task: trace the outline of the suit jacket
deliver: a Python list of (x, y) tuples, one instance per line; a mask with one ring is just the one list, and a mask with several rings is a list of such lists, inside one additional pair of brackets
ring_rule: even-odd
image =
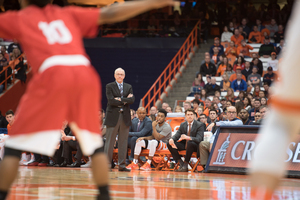
[[(190, 134), (190, 137), (193, 139), (191, 140), (199, 144), (203, 140), (205, 128), (205, 124), (201, 122), (194, 120)], [(187, 133), (188, 124), (186, 120), (185, 122), (181, 123), (181, 124), (177, 132), (176, 133), (172, 138), (175, 142), (176, 141), (180, 138), (182, 134), (186, 134), (187, 135), (188, 131)]]
[[(106, 86), (106, 96), (108, 101), (107, 105), (105, 122), (104, 124), (108, 126), (113, 127), (117, 124), (120, 112), (119, 112), (122, 107), (123, 111), (123, 119), (126, 126), (130, 126), (131, 125), (130, 104), (134, 104), (135, 97), (127, 98), (127, 97), (130, 93), (133, 94), (132, 86), (129, 84), (123, 82), (123, 98), (121, 98), (121, 96), (119, 88), (116, 82), (111, 82), (113, 83), (108, 83)], [(115, 100), (116, 97), (120, 97), (122, 101)]]
[(139, 131), (137, 131), (139, 120), (138, 118), (134, 118), (132, 121), (132, 125), (130, 127), (129, 132), (129, 136), (134, 137), (132, 136), (138, 137), (142, 137), (151, 136), (152, 134), (152, 122), (149, 117), (145, 117), (145, 118), (141, 123), (139, 129)]

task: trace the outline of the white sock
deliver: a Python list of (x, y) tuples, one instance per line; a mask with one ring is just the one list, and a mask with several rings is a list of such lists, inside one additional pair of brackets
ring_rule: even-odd
[(136, 164), (138, 163), (138, 160), (137, 159), (133, 159), (133, 163)]
[(151, 160), (148, 159), (147, 161), (150, 165), (151, 164)]

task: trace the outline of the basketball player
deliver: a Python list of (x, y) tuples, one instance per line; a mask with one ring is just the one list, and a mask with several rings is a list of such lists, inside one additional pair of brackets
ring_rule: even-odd
[(271, 199), (273, 192), (278, 185), (281, 177), (284, 177), (287, 163), (283, 161), (286, 159), (286, 149), (290, 143), (300, 131), (300, 101), (299, 82), (300, 70), (299, 66), (300, 62), (299, 52), (300, 42), (299, 34), (300, 30), (300, 0), (295, 1), (294, 9), (289, 24), (289, 28), (286, 36), (288, 43), (286, 50), (283, 54), (283, 59), (280, 65), (280, 81), (274, 86), (271, 106), (272, 108), (271, 112), (264, 121), (264, 124), (257, 139), (257, 146), (253, 156), (254, 160), (250, 164), (250, 168), (252, 187), (251, 199)]
[(99, 9), (89, 9), (77, 7), (67, 7), (61, 8), (50, 4), (50, 0), (19, 0), (22, 11), (10, 11), (0, 15), (0, 37), (15, 39), (19, 41), (32, 67), (33, 77), (27, 88), (26, 92), (20, 102), (16, 115), (15, 122), (10, 131), (10, 139), (6, 141), (5, 156), (0, 166), (0, 200), (4, 200), (17, 174), (21, 151), (35, 152), (44, 155), (52, 156), (59, 141), (61, 124), (65, 120), (69, 121), (70, 127), (75, 134), (85, 155), (91, 155), (94, 178), (100, 192), (98, 199), (109, 200), (108, 183), (107, 157), (101, 152), (102, 140), (99, 131), (100, 127), (98, 113), (100, 109), (100, 96), (101, 90), (99, 76), (92, 66), (84, 49), (82, 37), (96, 37), (99, 24), (120, 22), (152, 9), (175, 4), (172, 0), (147, 0), (122, 3)]

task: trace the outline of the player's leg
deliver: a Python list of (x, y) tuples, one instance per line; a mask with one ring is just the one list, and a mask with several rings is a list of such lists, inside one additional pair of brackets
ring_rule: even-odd
[(140, 154), (142, 150), (142, 148), (146, 148), (146, 141), (144, 140), (138, 140), (140, 141), (136, 142), (134, 152), (134, 158), (132, 163), (125, 168), (132, 170), (136, 170), (139, 169), (138, 163), (138, 159)]
[(3, 161), (0, 162), (0, 200), (4, 200), (5, 199), (12, 184), (18, 174), (19, 163), (22, 151), (21, 153), (21, 151), (8, 148), (6, 148), (5, 151), (5, 155)]
[(278, 185), (281, 178), (284, 177), (287, 163), (283, 161), (286, 159), (286, 149), (288, 145), (294, 137), (298, 134), (300, 129), (299, 122), (299, 117), (291, 114), (287, 114), (281, 113), (273, 109), (270, 114), (267, 118), (263, 126), (257, 139), (257, 145), (254, 152), (253, 159), (250, 164), (250, 171), (251, 175), (250, 177), (252, 184), (252, 199), (270, 199), (275, 189)]
[(158, 141), (156, 140), (149, 140), (148, 142), (149, 156), (147, 162), (139, 169), (144, 170), (151, 170), (151, 165), (152, 159), (156, 151), (156, 149), (158, 145)]

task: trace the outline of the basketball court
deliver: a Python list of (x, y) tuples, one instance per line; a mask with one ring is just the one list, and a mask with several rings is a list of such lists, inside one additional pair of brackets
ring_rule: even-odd
[[(212, 199), (227, 200), (250, 199), (250, 192), (251, 190), (248, 176), (244, 175), (215, 174), (211, 173), (178, 173), (171, 171), (144, 171), (118, 172), (115, 168), (110, 174), (110, 186), (111, 196), (113, 200), (153, 200), (157, 199), (180, 200), (195, 199), (208, 200)], [(91, 168), (75, 168), (33, 167), (20, 167), (20, 171), (18, 177), (14, 183), (8, 200), (15, 200), (46, 199), (70, 199), (74, 200), (85, 199), (94, 199), (98, 191), (93, 182)], [(284, 179), (272, 199), (300, 199), (300, 179)]]

